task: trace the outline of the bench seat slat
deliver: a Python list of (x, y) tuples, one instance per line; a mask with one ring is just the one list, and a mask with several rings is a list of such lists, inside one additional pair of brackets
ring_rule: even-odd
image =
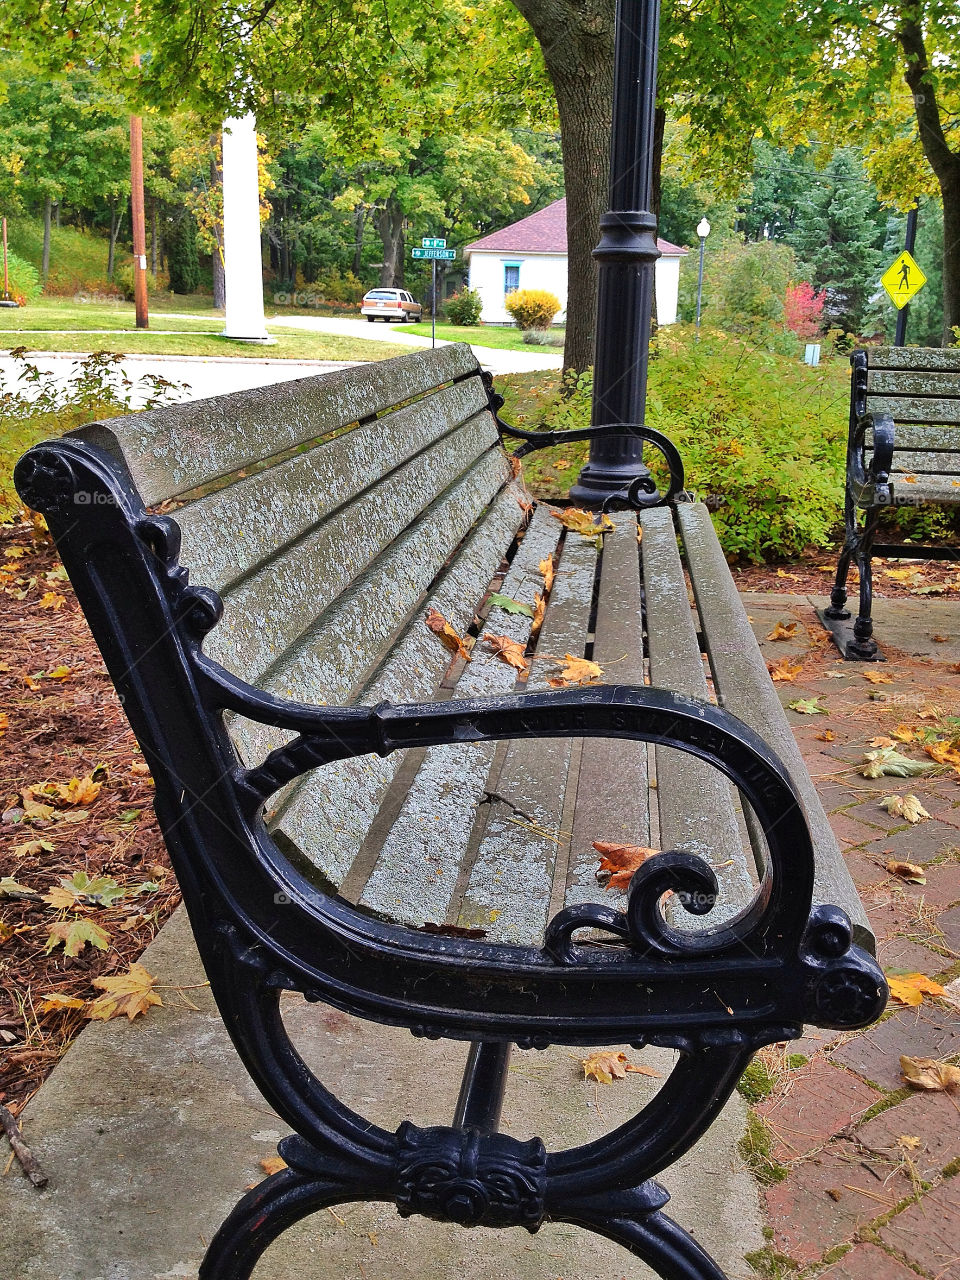
[[(570, 738), (520, 739), (508, 743), (499, 772), (492, 776), (492, 787), (505, 799), (491, 804), (456, 921), (463, 927), (483, 927), (492, 940), (541, 945), (552, 895), (554, 871), (558, 860), (565, 876), (570, 833), (562, 829), (567, 781), (575, 740)], [(563, 655), (584, 656), (597, 558), (595, 542), (570, 533), (566, 539), (526, 687), (530, 691), (544, 690)], [(515, 811), (522, 810), (532, 822)]]
[(723, 706), (762, 736), (784, 763), (799, 793), (817, 853), (815, 875), (814, 904), (838, 904), (850, 915), (861, 944), (872, 948), (872, 936), (866, 916), (839, 847), (766, 669), (766, 664), (742, 606), (707, 511), (703, 504), (680, 504), (678, 514), (697, 605), (704, 626), (715, 683)]
[[(734, 915), (752, 900), (756, 888), (747, 870), (732, 786), (718, 770), (688, 754), (667, 748), (656, 749), (661, 848), (693, 852), (712, 865), (722, 889), (717, 903), (707, 921), (712, 926)], [(710, 698), (670, 511), (663, 508), (641, 513), (643, 570), (649, 641), (651, 684), (704, 700)], [(691, 916), (679, 911), (676, 924), (690, 928)]]
[(477, 360), (466, 343), (419, 352), (368, 365), (201, 400), (194, 400), (84, 426), (72, 434), (104, 448), (124, 462), (146, 505), (151, 505), (185, 493), (340, 428), (365, 419), (429, 391), (440, 384), (477, 372)]
[[(651, 843), (648, 797), (647, 744), (624, 740), (594, 739), (584, 741), (576, 781), (576, 800), (564, 905), (601, 900), (622, 908), (627, 896), (616, 890), (599, 891), (596, 876), (598, 855), (592, 844), (596, 840), (650, 847)], [(612, 514), (615, 530), (604, 535), (602, 571), (600, 579), (593, 657), (604, 669), (604, 681), (645, 685), (642, 600), (640, 577), (640, 549), (637, 542), (637, 517), (632, 511)]]
[[(384, 699), (399, 702), (432, 699), (452, 656), (422, 622), (428, 607), (436, 607), (461, 634), (466, 630), (517, 529), (521, 513), (511, 488), (504, 492), (450, 564), (427, 598), (414, 604), (404, 630), (370, 683), (363, 690), (358, 701), (371, 706)], [(349, 872), (389, 786), (402, 762), (402, 752), (383, 759), (372, 755), (339, 762), (307, 775), (285, 793), (269, 819), (271, 829), (278, 830), (309, 864), (318, 869), (321, 878), (339, 887)]]
[[(477, 416), (451, 435), (446, 436), (347, 506), (335, 512), (314, 531), (287, 548), (273, 560), (224, 595), (224, 614), (208, 645), (212, 657), (254, 684), (310, 629), (325, 610), (344, 595), (406, 530), (413, 529), (414, 545), (408, 555), (431, 558), (443, 554), (443, 549), (415, 531), (431, 504), (467, 502), (468, 509), (476, 512), (477, 501), (485, 505), (510, 474), (501, 450), (491, 441), (492, 427), (487, 413)], [(474, 477), (460, 494), (446, 497), (459, 477)]]
[[(454, 922), (458, 908), (452, 905), (459, 881), (466, 877), (475, 820), (485, 820), (487, 810), (480, 805), (498, 749), (497, 743), (476, 743), (463, 752), (461, 743), (428, 748), (398, 815), (383, 843), (377, 863), (359, 899), (362, 906), (389, 917), (413, 924)], [(517, 684), (517, 671), (495, 657), (483, 642), (485, 636), (505, 634), (526, 645), (533, 621), (528, 615), (511, 613), (492, 605), (485, 625), (452, 693), (456, 697), (491, 697), (512, 692)], [(544, 583), (538, 568), (539, 561), (553, 555), (562, 530), (544, 505), (537, 509), (499, 592), (530, 606)]]
[[(372, 484), (410, 462), (444, 436), (486, 409), (486, 396), (477, 377), (450, 386), (343, 435), (182, 507), (175, 515), (183, 533), (185, 559), (197, 579), (222, 593), (265, 561), (274, 559), (282, 545), (292, 543), (348, 504)], [(492, 418), (486, 414), (488, 447), (498, 439)], [(436, 455), (438, 466), (444, 463), (439, 449)]]

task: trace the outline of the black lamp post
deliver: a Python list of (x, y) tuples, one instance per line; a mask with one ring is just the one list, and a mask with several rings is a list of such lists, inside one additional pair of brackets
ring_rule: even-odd
[[(594, 252), (599, 264), (599, 274), (592, 416), (592, 424), (644, 424), (648, 356), (655, 262), (660, 255), (656, 244), (656, 222), (649, 208), (651, 202), (659, 6), (659, 0), (618, 0), (610, 177), (610, 211), (601, 217), (601, 240)], [(593, 507), (626, 488), (644, 470), (642, 441), (626, 429), (624, 433), (592, 441), (589, 459), (570, 492), (571, 499)]]

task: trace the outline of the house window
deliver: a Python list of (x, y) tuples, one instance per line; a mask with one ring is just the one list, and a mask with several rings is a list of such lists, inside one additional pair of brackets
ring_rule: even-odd
[(504, 295), (505, 297), (519, 289), (520, 263), (504, 263)]

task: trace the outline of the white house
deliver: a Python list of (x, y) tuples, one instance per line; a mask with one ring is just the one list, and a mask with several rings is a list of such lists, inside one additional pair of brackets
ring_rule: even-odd
[[(504, 305), (506, 297), (517, 289), (545, 289), (560, 299), (562, 319), (567, 302), (567, 255), (566, 202), (565, 197), (517, 222), (467, 245), (463, 252), (469, 263), (469, 287), (479, 293), (484, 303), (480, 321), (491, 323), (513, 323)], [(658, 322), (662, 325), (676, 323), (677, 315), (680, 261), (689, 251), (658, 238), (657, 244), (662, 256), (655, 263), (655, 280)]]

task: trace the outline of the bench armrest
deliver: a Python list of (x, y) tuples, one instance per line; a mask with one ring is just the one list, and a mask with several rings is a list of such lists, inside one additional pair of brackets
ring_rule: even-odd
[(519, 459), (536, 450), (563, 444), (627, 435), (642, 439), (655, 447), (663, 457), (669, 471), (670, 479), (666, 493), (661, 494), (653, 478), (645, 471), (604, 503), (604, 509), (619, 501), (637, 510), (669, 505), (678, 499), (684, 490), (685, 479), (683, 461), (677, 448), (665, 435), (643, 424), (599, 424), (580, 429), (553, 431), (528, 431), (515, 427), (501, 418), (499, 412), (505, 401), (493, 388), (491, 374), (484, 372), (483, 379), (487, 392), (489, 405), (502, 440), (506, 437), (523, 441), (511, 456)]
[[(889, 477), (892, 467), (895, 442), (895, 423), (889, 415), (864, 414), (856, 422), (852, 431), (848, 452), (848, 484), (856, 493), (872, 486), (876, 494), (876, 502), (881, 505), (889, 504)], [(873, 454), (868, 464), (866, 457), (866, 435), (871, 429), (873, 433)]]

